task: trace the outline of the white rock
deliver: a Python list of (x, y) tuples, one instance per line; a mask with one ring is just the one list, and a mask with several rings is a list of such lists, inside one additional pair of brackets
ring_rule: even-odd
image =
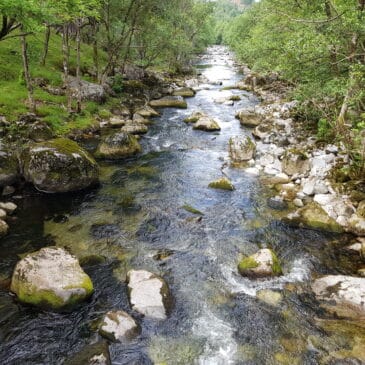
[(314, 201), (322, 206), (325, 205), (327, 205), (334, 201), (336, 198), (336, 196), (331, 194), (318, 194), (314, 196)]
[(8, 216), (7, 215), (6, 211), (0, 208), (0, 219), (4, 219)]
[(166, 282), (160, 277), (154, 274), (144, 270), (132, 270), (127, 273), (128, 279), (128, 286), (130, 293), (130, 300), (132, 308), (138, 312), (148, 317), (161, 320), (166, 318), (167, 314), (167, 304), (170, 299), (170, 293)]
[(362, 251), (362, 247), (363, 247), (362, 243), (358, 242), (356, 242), (356, 243), (347, 247), (346, 248), (351, 251), (354, 251), (360, 253)]
[(246, 167), (245, 172), (251, 175), (258, 176), (260, 173), (259, 169), (254, 167), (249, 167), (251, 168), (247, 168)]
[(294, 205), (300, 208), (304, 206), (304, 204), (302, 200), (298, 198), (296, 198), (296, 200), (295, 198), (293, 202), (294, 204)]
[(102, 323), (99, 329), (100, 334), (105, 337), (113, 341), (117, 341), (121, 342), (124, 340), (129, 340), (138, 335), (139, 331), (139, 326), (132, 317), (123, 311), (110, 311), (105, 315)]
[(0, 202), (0, 209), (2, 209), (6, 211), (6, 212), (10, 214), (14, 212), (17, 208), (17, 205), (11, 202), (7, 202), (7, 203)]

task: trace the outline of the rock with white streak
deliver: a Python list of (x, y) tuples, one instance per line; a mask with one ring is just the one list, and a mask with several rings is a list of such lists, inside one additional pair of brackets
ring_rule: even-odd
[(160, 277), (150, 272), (143, 270), (130, 270), (127, 275), (131, 307), (136, 311), (150, 318), (161, 320), (165, 319), (167, 316), (167, 312), (171, 304), (171, 295), (167, 283)]

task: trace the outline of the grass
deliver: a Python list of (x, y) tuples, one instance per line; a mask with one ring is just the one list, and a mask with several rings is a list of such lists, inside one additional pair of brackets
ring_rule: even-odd
[[(5, 116), (8, 121), (13, 122), (18, 120), (19, 116), (27, 112), (27, 91), (22, 77), (23, 73), (20, 42), (19, 38), (11, 38), (0, 42), (0, 55), (1, 59), (0, 66), (0, 115)], [(74, 129), (82, 129), (87, 128), (95, 124), (95, 119), (102, 110), (107, 110), (109, 106), (115, 105), (116, 101), (108, 101), (104, 106), (93, 102), (83, 102), (83, 111), (80, 115), (70, 117), (66, 108), (66, 97), (51, 94), (40, 87), (35, 86), (34, 93), (37, 105), (37, 115), (50, 125), (56, 134), (60, 136), (68, 133)], [(61, 37), (55, 34), (51, 36), (48, 55), (45, 67), (40, 64), (43, 48), (43, 34), (28, 35), (28, 49), (31, 75), (33, 79), (45, 79), (50, 86), (59, 88), (62, 84), (62, 64)], [(83, 78), (89, 81), (93, 81), (86, 71), (93, 69), (93, 52), (90, 46), (82, 44), (81, 68), (84, 73)], [(71, 44), (70, 73), (74, 75), (76, 67), (75, 47)], [(100, 50), (100, 64), (106, 61), (105, 54)]]

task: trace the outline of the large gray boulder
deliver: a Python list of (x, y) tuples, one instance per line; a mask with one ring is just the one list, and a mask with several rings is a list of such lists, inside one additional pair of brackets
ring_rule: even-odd
[(160, 277), (154, 274), (144, 270), (132, 270), (127, 273), (128, 282), (128, 286), (130, 298), (130, 302), (133, 309), (147, 317), (161, 320), (166, 318), (169, 307), (171, 303), (171, 295), (167, 283)]
[(82, 100), (94, 101), (100, 103), (105, 102), (106, 98), (106, 94), (104, 89), (102, 85), (97, 84), (93, 83), (83, 80), (80, 81), (80, 85), (76, 78), (71, 77), (69, 81), (69, 85), (73, 98), (77, 98), (79, 90), (80, 88), (81, 96)]
[(357, 320), (361, 317), (365, 317), (365, 278), (354, 277), (341, 275), (329, 275), (316, 280), (312, 283), (312, 289), (318, 300), (322, 301), (325, 307), (330, 311), (341, 317), (352, 318)]
[(217, 131), (221, 130), (221, 128), (217, 121), (213, 118), (206, 116), (201, 116), (193, 126), (193, 129), (198, 130), (206, 131), (209, 132), (213, 131)]
[(100, 143), (97, 149), (95, 156), (99, 158), (114, 159), (120, 159), (130, 157), (142, 151), (141, 147), (136, 137), (131, 134), (123, 132), (119, 132), (110, 135), (104, 138)]
[(166, 107), (181, 108), (185, 109), (187, 108), (187, 104), (183, 97), (179, 96), (167, 96), (157, 100), (153, 100), (149, 103), (152, 108), (162, 108)]
[(60, 309), (74, 305), (88, 298), (93, 292), (93, 285), (89, 276), (82, 270), (77, 259), (62, 248), (52, 247), (47, 247), (28, 255), (23, 259), (17, 263), (12, 277), (11, 286), (11, 291), (17, 295), (18, 299), (22, 302), (38, 306), (54, 309)]
[(144, 124), (140, 122), (136, 121), (127, 121), (123, 127), (122, 125), (121, 131), (125, 133), (134, 134), (144, 134), (148, 132), (148, 127)]
[(250, 137), (246, 136), (235, 136), (230, 138), (229, 143), (229, 153), (231, 158), (233, 162), (243, 162), (248, 161), (254, 158), (256, 151), (256, 146)]
[(26, 181), (33, 183), (36, 188), (40, 191), (50, 193), (60, 193), (81, 190), (98, 183), (99, 169), (97, 164), (90, 154), (81, 148), (76, 142), (63, 138), (59, 138), (50, 141), (33, 144), (23, 152), (22, 156), (23, 172)]
[(120, 310), (118, 311), (109, 311), (104, 317), (99, 329), (99, 333), (103, 336), (110, 340), (114, 342), (120, 342), (132, 339), (138, 335), (140, 331), (140, 329), (138, 325), (132, 317), (125, 312)]
[(14, 184), (18, 180), (19, 176), (18, 165), (17, 159), (12, 150), (7, 146), (0, 140), (0, 187), (2, 187)]

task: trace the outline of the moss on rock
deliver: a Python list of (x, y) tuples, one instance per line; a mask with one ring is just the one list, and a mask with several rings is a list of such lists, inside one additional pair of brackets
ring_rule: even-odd
[(210, 188), (217, 189), (232, 191), (235, 189), (231, 181), (224, 177), (225, 178), (222, 178), (212, 182), (208, 185)]

